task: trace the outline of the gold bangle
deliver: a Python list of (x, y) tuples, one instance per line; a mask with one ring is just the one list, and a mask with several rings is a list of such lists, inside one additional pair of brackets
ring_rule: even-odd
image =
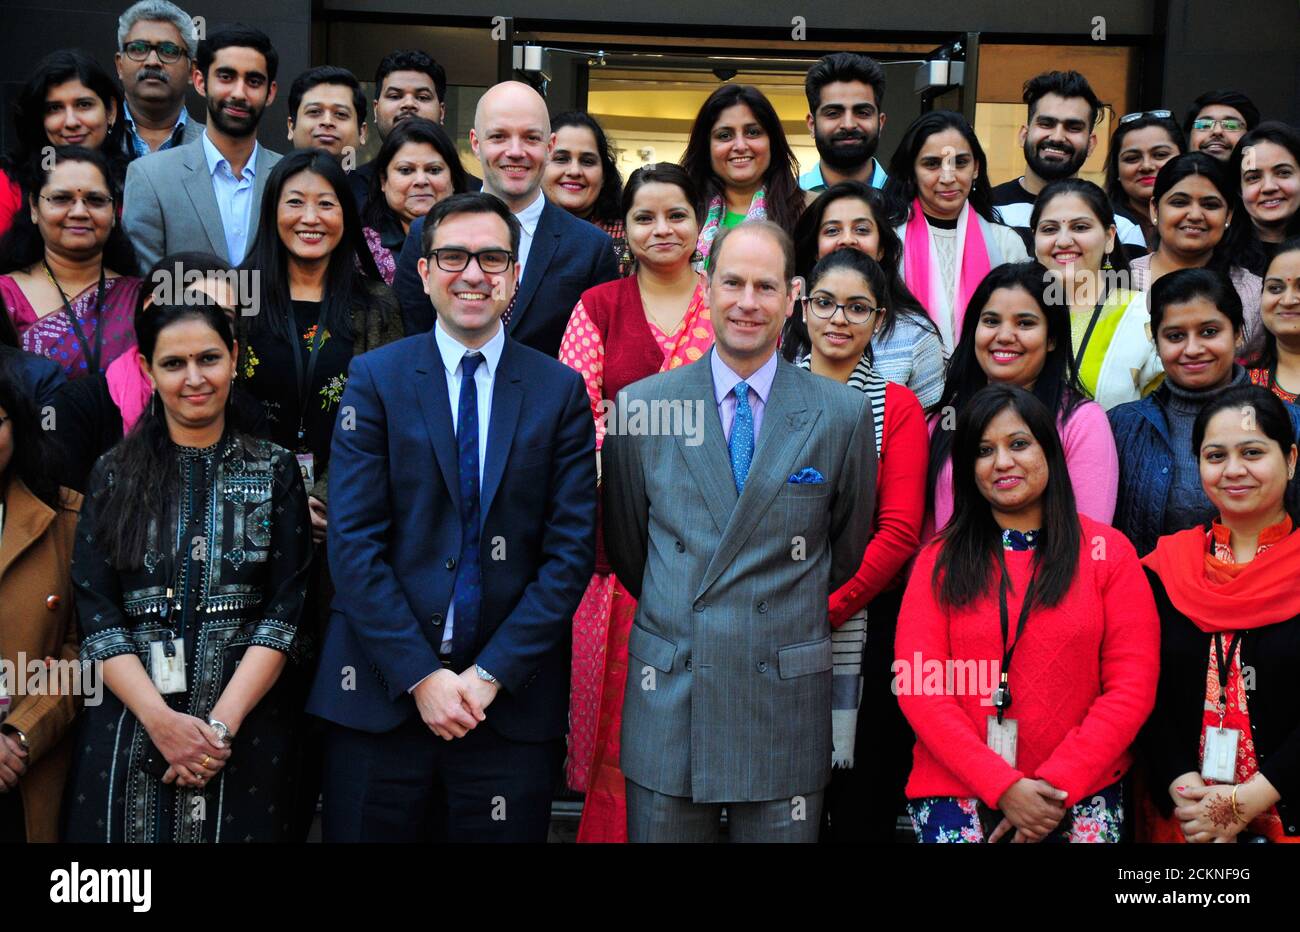
[(1240, 811), (1237, 800), (1237, 792), (1240, 787), (1239, 783), (1233, 787), (1230, 799), (1233, 815), (1236, 820), (1245, 823), (1249, 822)]

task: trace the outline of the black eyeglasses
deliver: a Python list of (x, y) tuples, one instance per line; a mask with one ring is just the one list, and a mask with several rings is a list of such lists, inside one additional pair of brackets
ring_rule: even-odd
[(840, 304), (825, 295), (814, 295), (803, 299), (806, 307), (812, 310), (815, 316), (821, 319), (829, 319), (833, 318), (837, 310), (842, 310), (847, 321), (851, 324), (862, 324), (870, 320), (871, 315), (884, 309), (861, 302), (853, 302), (846, 304)]
[(1137, 112), (1122, 115), (1117, 122), (1121, 125), (1128, 123), (1147, 117), (1157, 119), (1168, 119), (1172, 118), (1172, 111), (1165, 109)]
[(515, 258), (509, 250), (489, 249), (472, 252), (459, 248), (448, 248), (432, 249), (426, 258), (433, 257), (441, 270), (448, 272), (458, 272), (466, 269), (471, 259), (476, 260), (483, 273), (496, 274), (506, 271)]
[(188, 55), (187, 49), (170, 42), (151, 43), (145, 40), (135, 40), (123, 46), (123, 51), (130, 60), (141, 62), (146, 61), (151, 51), (156, 51), (159, 59), (162, 63), (169, 64), (177, 62), (182, 55)]
[(70, 210), (78, 199), (83, 201), (89, 210), (100, 211), (107, 209), (114, 203), (113, 198), (109, 195), (97, 192), (92, 192), (82, 196), (77, 196), (67, 192), (57, 192), (52, 195), (38, 195), (58, 211)]

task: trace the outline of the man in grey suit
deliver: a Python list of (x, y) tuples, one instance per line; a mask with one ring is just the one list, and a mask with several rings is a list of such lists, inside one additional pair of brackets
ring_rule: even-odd
[[(816, 841), (831, 764), (831, 643), (827, 609), (828, 591), (848, 580), (859, 566), (871, 530), (876, 465), (872, 422), (865, 395), (787, 364), (777, 353), (778, 336), (800, 293), (790, 238), (776, 225), (758, 220), (723, 231), (713, 246), (709, 293), (716, 343), (706, 359), (635, 383), (617, 398), (617, 423), (604, 442), (604, 534), (609, 559), (619, 579), (639, 601), (631, 636), (620, 762), (627, 781), (628, 832), (630, 841), (707, 841), (717, 839), (723, 806), (733, 841)], [(654, 415), (674, 406), (700, 415), (677, 420), (701, 429), (657, 432), (675, 421)]]
[(280, 155), (261, 148), (256, 139), (257, 126), (265, 110), (275, 99), (278, 56), (266, 34), (246, 26), (233, 26), (214, 31), (200, 43), (193, 79), (197, 90), (206, 97), (209, 123), (198, 142), (159, 152), (131, 163), (126, 176), (122, 222), (144, 269), (153, 265), (164, 255), (184, 251), (210, 252), (237, 265), (243, 260), (257, 228), (260, 204), (267, 176)]

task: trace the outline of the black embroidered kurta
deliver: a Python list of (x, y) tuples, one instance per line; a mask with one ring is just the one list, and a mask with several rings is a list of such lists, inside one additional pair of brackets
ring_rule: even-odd
[[(293, 456), (273, 443), (231, 434), (211, 448), (178, 448), (179, 476), (177, 501), (169, 503), (161, 527), (152, 527), (143, 567), (130, 573), (115, 570), (95, 536), (96, 519), (115, 466), (114, 452), (104, 455), (92, 474), (75, 544), (72, 575), (77, 597), (83, 661), (94, 662), (133, 652), (149, 670), (151, 642), (178, 636), (184, 639), (187, 691), (163, 697), (172, 708), (206, 720), (249, 645), (259, 645), (282, 651), (295, 660), (295, 635), (304, 600), (311, 551), (309, 518), (301, 476)], [(105, 685), (101, 705), (87, 707), (81, 722), (65, 808), (68, 841), (171, 842), (277, 841), (287, 832), (294, 770), (294, 726), (298, 719), (284, 674), (241, 724), (227, 765), (203, 788), (166, 785), (140, 768), (151, 744), (145, 728)], [(163, 611), (169, 586), (175, 589), (169, 622)]]

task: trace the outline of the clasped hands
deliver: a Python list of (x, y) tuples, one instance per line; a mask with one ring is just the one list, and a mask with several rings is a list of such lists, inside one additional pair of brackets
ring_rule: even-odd
[[(1169, 789), (1174, 805), (1174, 814), (1188, 843), (1236, 843), (1238, 835), (1254, 818), (1271, 807), (1279, 797), (1272, 785), (1258, 773), (1251, 779), (1236, 786), (1229, 784), (1206, 785), (1199, 773), (1189, 772), (1174, 780)], [(1237, 793), (1235, 806), (1233, 798), (1234, 789)]]
[(412, 691), (423, 722), (436, 734), (445, 740), (463, 737), (485, 719), (485, 710), (496, 697), (500, 686), (480, 678), (472, 665), (458, 675), (444, 667), (420, 682)]
[(1032, 843), (1040, 841), (1057, 828), (1066, 813), (1064, 805), (1068, 793), (1041, 779), (1021, 778), (1011, 785), (998, 799), (998, 808), (1004, 817), (987, 839), (987, 843), (997, 843), (1004, 835), (1015, 829), (1010, 843)]
[(202, 719), (169, 709), (167, 714), (147, 728), (151, 739), (169, 765), (161, 781), (166, 784), (176, 782), (178, 786), (201, 787), (219, 772), (231, 755), (231, 749), (220, 741), (214, 729)]

